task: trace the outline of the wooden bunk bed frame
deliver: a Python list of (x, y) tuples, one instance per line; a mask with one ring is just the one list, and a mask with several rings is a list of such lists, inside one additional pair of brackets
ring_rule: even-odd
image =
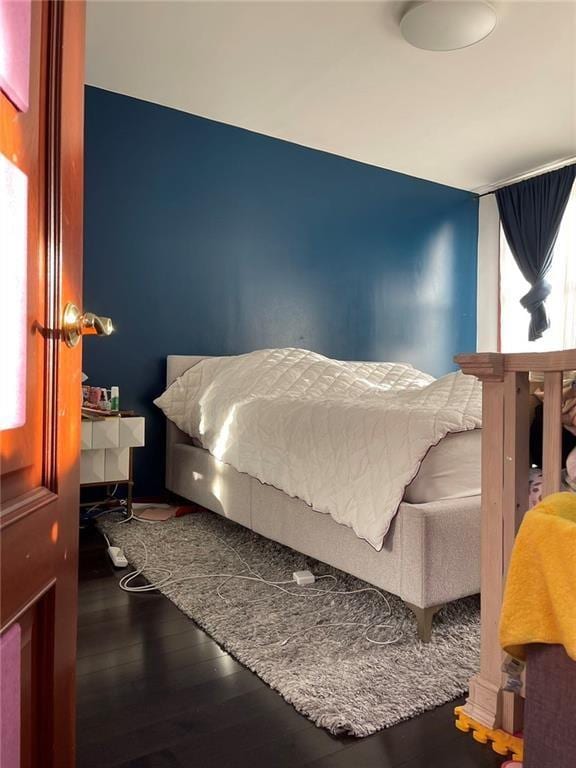
[(562, 396), (564, 372), (576, 370), (576, 349), (545, 353), (518, 353), (514, 354), (484, 353), (460, 355), (454, 359), (464, 373), (476, 376), (482, 382), (483, 400), (481, 535), (481, 656), (479, 673), (470, 680), (468, 698), (464, 706), (457, 709), (457, 728), (471, 732), (478, 741), (491, 741), (494, 749), (503, 754), (511, 751), (521, 758), (521, 745), (512, 735), (522, 729), (523, 699), (521, 695), (503, 691), (502, 652), (499, 644), (498, 631), (505, 577), (515, 536), (524, 514), (528, 509), (529, 475), (530, 388), (529, 372), (544, 375), (543, 496), (561, 490)]

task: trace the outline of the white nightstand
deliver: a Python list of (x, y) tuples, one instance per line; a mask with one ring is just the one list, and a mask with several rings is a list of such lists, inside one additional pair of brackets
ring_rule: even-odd
[(120, 416), (116, 415), (82, 419), (81, 431), (80, 486), (103, 486), (115, 484), (127, 485), (127, 513), (131, 515), (133, 482), (132, 469), (132, 449), (145, 445), (145, 418), (138, 416)]

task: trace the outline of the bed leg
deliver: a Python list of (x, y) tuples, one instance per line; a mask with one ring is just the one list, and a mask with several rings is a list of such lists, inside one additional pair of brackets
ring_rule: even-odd
[(413, 604), (406, 602), (406, 606), (413, 612), (416, 618), (418, 635), (419, 639), (424, 643), (430, 642), (432, 631), (432, 624), (434, 615), (443, 607), (443, 605), (439, 605), (426, 608), (421, 608)]

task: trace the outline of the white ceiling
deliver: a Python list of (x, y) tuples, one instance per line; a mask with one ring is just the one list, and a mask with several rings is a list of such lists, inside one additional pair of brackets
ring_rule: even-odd
[(496, 4), (500, 21), (492, 35), (474, 47), (452, 52), (430, 52), (412, 48), (400, 35), (398, 24), (405, 2), (219, 2), (169, 2), (92, 0), (88, 6), (86, 80), (89, 84), (393, 170), (467, 189), (479, 189), (553, 161), (576, 155), (576, 2), (501, 2)]

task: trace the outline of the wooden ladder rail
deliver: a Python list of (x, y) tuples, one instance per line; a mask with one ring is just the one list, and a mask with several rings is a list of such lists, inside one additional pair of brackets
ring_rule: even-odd
[(502, 653), (497, 637), (505, 578), (515, 536), (528, 504), (529, 474), (529, 372), (544, 373), (543, 491), (545, 495), (561, 489), (562, 390), (563, 372), (576, 370), (576, 349), (545, 353), (479, 353), (456, 356), (455, 361), (464, 373), (476, 376), (482, 382), (483, 398), (481, 537), (481, 655), (479, 672), (470, 680), (468, 698), (462, 710), (470, 718), (491, 731), (500, 729), (512, 734), (521, 728), (524, 700), (518, 695), (503, 691)]

